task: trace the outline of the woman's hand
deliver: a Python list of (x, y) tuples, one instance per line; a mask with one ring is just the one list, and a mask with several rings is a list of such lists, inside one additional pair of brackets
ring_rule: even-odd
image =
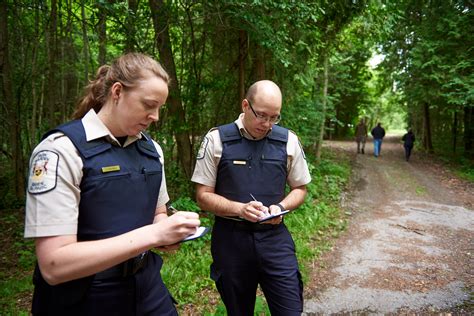
[(171, 247), (181, 241), (188, 236), (195, 233), (200, 224), (199, 216), (198, 213), (179, 211), (174, 214), (166, 218), (164, 218), (153, 224), (153, 229), (156, 239), (156, 247), (162, 247), (167, 250), (174, 250), (180, 247), (178, 245)]

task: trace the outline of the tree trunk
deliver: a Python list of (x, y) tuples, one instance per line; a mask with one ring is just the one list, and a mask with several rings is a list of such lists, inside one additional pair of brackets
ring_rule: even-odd
[(128, 12), (126, 18), (125, 26), (126, 30), (125, 35), (125, 52), (127, 53), (135, 51), (135, 46), (136, 40), (135, 36), (136, 32), (136, 20), (138, 4), (138, 0), (128, 0)]
[(324, 66), (323, 85), (323, 95), (321, 113), (322, 117), (318, 135), (316, 135), (316, 140), (315, 156), (317, 161), (320, 161), (322, 144), (323, 143), (325, 126), (326, 114), (327, 103), (328, 91), (328, 87), (329, 65), (329, 55), (328, 51), (324, 51), (324, 58), (323, 62)]
[(425, 102), (423, 106), (423, 111), (424, 115), (423, 120), (424, 124), (423, 125), (424, 130), (423, 137), (423, 145), (424, 149), (431, 153), (433, 152), (432, 138), (431, 133), (431, 126), (430, 119), (429, 104)]
[(469, 106), (465, 106), (464, 109), (464, 153), (466, 157), (472, 160), (474, 160), (474, 108)]
[(12, 75), (9, 58), (8, 37), (8, 23), (7, 5), (6, 1), (0, 1), (0, 70), (2, 94), (3, 95), (6, 108), (9, 126), (7, 128), (10, 133), (10, 144), (12, 169), (14, 174), (14, 193), (19, 200), (23, 200), (25, 192), (24, 174), (23, 157), (21, 145), (20, 123), (19, 116), (20, 115), (18, 106), (15, 102), (13, 95)]
[(98, 62), (99, 66), (106, 64), (107, 60), (106, 55), (107, 51), (106, 47), (107, 41), (106, 27), (107, 15), (106, 7), (105, 9), (104, 4), (97, 4), (98, 10), (98, 21), (97, 25), (98, 41), (98, 51), (99, 49), (98, 58)]
[(160, 54), (160, 58), (164, 67), (170, 75), (171, 82), (168, 100), (169, 108), (169, 119), (174, 120), (171, 122), (174, 132), (174, 136), (177, 142), (178, 158), (183, 168), (185, 174), (189, 179), (192, 175), (193, 163), (192, 151), (189, 132), (185, 127), (187, 126), (178, 81), (174, 59), (173, 57), (168, 25), (168, 20), (170, 13), (169, 7), (165, 5), (163, 0), (149, 0), (150, 7), (156, 36), (156, 44)]
[(245, 97), (245, 63), (247, 52), (247, 33), (243, 30), (239, 30), (239, 52), (238, 56), (239, 72), (238, 74), (239, 80), (238, 84), (239, 98), (237, 105), (237, 109), (239, 114), (241, 111), (241, 102)]
[(452, 130), (453, 140), (453, 144), (452, 142), (453, 147), (452, 148), (454, 154), (456, 152), (457, 138), (457, 132), (458, 118), (457, 111), (454, 112), (453, 125)]
[(62, 117), (63, 122), (70, 120), (74, 109), (75, 101), (79, 92), (77, 88), (79, 80), (75, 72), (66, 70), (70, 67), (73, 68), (75, 63), (76, 49), (74, 43), (74, 24), (75, 18), (73, 14), (72, 15), (73, 10), (70, 2), (68, 4), (65, 29), (61, 38), (62, 56), (62, 64), (61, 79), (63, 82), (64, 88), (62, 92), (62, 102), (63, 106)]
[[(202, 89), (201, 88), (203, 65), (203, 59), (205, 55), (206, 47), (206, 30), (201, 35), (201, 45), (199, 42), (199, 32), (195, 32), (195, 20), (193, 19), (192, 8), (191, 4), (184, 7), (190, 32), (190, 42), (192, 50), (186, 49), (188, 50), (182, 52), (183, 60), (185, 54), (191, 54), (190, 58), (192, 67), (192, 79), (189, 84), (190, 95), (189, 104), (196, 105), (200, 103)], [(185, 107), (186, 114), (188, 112), (189, 132), (191, 135), (190, 140), (191, 144), (191, 148), (195, 148), (196, 141), (200, 141), (200, 137), (199, 139), (195, 137), (199, 130), (200, 112), (195, 110), (187, 111)], [(192, 165), (194, 165), (195, 161), (193, 156)], [(182, 51), (185, 48), (181, 47)]]
[[(40, 100), (37, 89), (37, 84), (31, 79), (31, 89), (32, 107), (31, 120), (29, 123), (29, 127), (28, 131), (29, 139), (27, 151), (29, 153), (33, 147), (37, 142), (39, 138), (38, 129), (38, 119), (41, 114), (38, 110), (38, 104)], [(39, 47), (40, 41), (36, 41), (33, 45), (32, 57), (31, 74), (31, 78), (42, 78), (42, 76), (38, 76), (37, 72), (38, 57)], [(40, 32), (39, 27), (39, 9), (36, 8), (34, 18), (34, 33), (38, 39)]]
[(264, 50), (260, 45), (256, 44), (255, 43), (254, 66), (255, 77), (256, 81), (266, 79), (265, 73), (266, 75), (265, 65)]
[(46, 31), (47, 45), (47, 56), (48, 60), (46, 72), (47, 81), (45, 93), (45, 100), (46, 108), (48, 112), (46, 113), (48, 128), (51, 128), (55, 126), (59, 123), (57, 116), (59, 112), (58, 101), (59, 100), (57, 91), (60, 84), (57, 79), (56, 70), (57, 72), (57, 33), (56, 35), (57, 27), (57, 0), (51, 0), (50, 9), (49, 24)]
[(81, 6), (82, 28), (82, 33), (83, 41), (84, 47), (83, 45), (84, 63), (84, 82), (87, 83), (89, 79), (89, 44), (87, 30), (87, 22), (85, 12), (85, 0), (81, 1)]

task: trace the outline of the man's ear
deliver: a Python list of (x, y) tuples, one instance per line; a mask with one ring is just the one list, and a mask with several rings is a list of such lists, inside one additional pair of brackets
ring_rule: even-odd
[(245, 109), (249, 107), (249, 103), (247, 99), (243, 99), (241, 104), (242, 112), (245, 112)]

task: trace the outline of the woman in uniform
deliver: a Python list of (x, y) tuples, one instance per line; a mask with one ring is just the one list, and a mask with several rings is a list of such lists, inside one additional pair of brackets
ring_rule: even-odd
[(46, 134), (31, 156), (26, 207), (25, 237), (34, 238), (38, 262), (34, 275), (35, 288), (32, 309), (34, 315), (177, 315), (173, 301), (160, 276), (162, 258), (149, 249), (176, 250), (178, 241), (195, 232), (200, 223), (197, 213), (180, 212), (168, 217), (165, 209), (169, 198), (167, 191), (163, 166), (164, 162), (162, 148), (143, 131), (153, 122), (158, 121), (160, 109), (168, 97), (168, 75), (158, 62), (143, 54), (131, 53), (118, 58), (109, 66), (100, 67), (94, 80), (87, 86), (74, 114), (74, 120), (58, 127)]

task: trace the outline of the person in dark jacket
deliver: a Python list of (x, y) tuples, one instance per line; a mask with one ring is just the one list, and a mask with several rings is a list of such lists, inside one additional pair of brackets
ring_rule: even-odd
[(404, 142), (405, 156), (406, 161), (409, 161), (413, 147), (414, 147), (415, 137), (414, 132), (413, 134), (412, 129), (409, 129), (407, 133), (403, 135), (402, 140)]
[(377, 157), (380, 155), (382, 143), (383, 139), (385, 135), (385, 130), (381, 125), (381, 123), (378, 123), (377, 126), (372, 129), (371, 134), (373, 136), (374, 150), (374, 156)]
[(168, 96), (168, 75), (158, 62), (143, 54), (131, 53), (118, 58), (110, 65), (101, 66), (79, 102), (73, 120), (50, 131), (35, 149), (31, 157), (26, 206), (25, 238), (34, 238), (38, 262), (33, 276), (34, 290), (32, 308), (32, 315), (177, 315), (174, 301), (163, 282), (160, 272), (163, 261), (152, 249), (173, 250), (178, 248), (178, 242), (195, 232), (200, 223), (198, 214), (193, 212), (179, 212), (168, 217), (166, 204), (169, 200), (165, 181), (163, 151), (144, 131), (152, 123), (158, 120), (160, 110)]

